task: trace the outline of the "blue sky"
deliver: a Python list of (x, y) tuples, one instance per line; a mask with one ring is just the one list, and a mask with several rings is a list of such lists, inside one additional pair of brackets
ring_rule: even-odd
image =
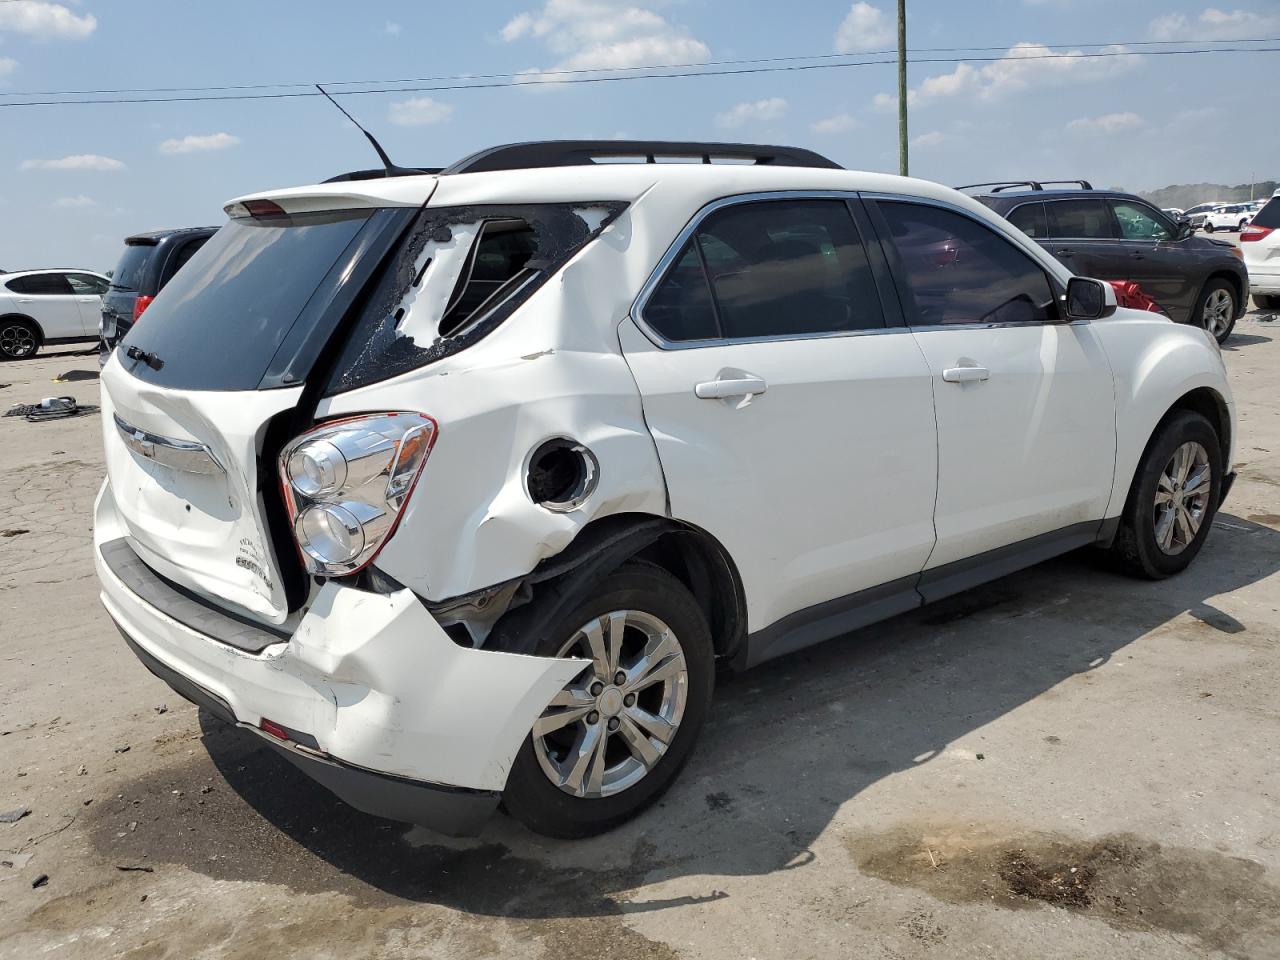
[[(893, 2), (738, 0), (488, 0), (401, 3), (106, 0), (0, 0), (0, 104), (32, 99), (30, 92), (434, 77), (884, 51), (893, 47)], [(1079, 176), (1135, 190), (1203, 180), (1233, 183), (1280, 177), (1280, 53), (1182, 57), (1126, 57), (1149, 40), (1215, 41), (1280, 36), (1280, 2), (1269, 0), (994, 0), (908, 0), (910, 47), (995, 47), (994, 62), (912, 66), (912, 174), (951, 183), (1007, 178)], [(0, 267), (113, 266), (125, 234), (160, 227), (222, 222), (222, 202), (242, 192), (306, 182), (376, 163), (364, 140), (318, 97), (240, 101), (0, 107)], [(424, 91), (344, 97), (342, 102), (377, 133), (395, 160), (406, 165), (441, 165), (486, 145), (528, 139), (613, 136), (787, 142), (815, 148), (851, 168), (896, 171), (895, 71), (891, 65), (744, 75), (478, 90)], [(1128, 44), (1109, 58), (1030, 61), (1044, 44), (1059, 54), (1107, 43)]]

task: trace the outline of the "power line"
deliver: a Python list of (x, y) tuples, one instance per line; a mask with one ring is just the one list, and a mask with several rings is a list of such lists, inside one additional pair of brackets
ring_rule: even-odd
[[(834, 53), (644, 65), (615, 68), (583, 68), (535, 71), (538, 77), (576, 76), (590, 74), (623, 74), (628, 77), (634, 71), (680, 70), (727, 66), (842, 60), (854, 55)], [(73, 96), (91, 96), (128, 93), (210, 93), (247, 90), (271, 90), (306, 89), (314, 96), (315, 81), (284, 82), (181, 87), (105, 88), (73, 90), (19, 91), (0, 92), (0, 97)], [(522, 74), (515, 72), (482, 74), (456, 74), (422, 77), (319, 81), (325, 87), (373, 84), (397, 84), (518, 79)], [(1147, 40), (1052, 44), (1039, 44), (1046, 47), (1075, 47), (1080, 48), (1184, 46), (1205, 41), (1191, 40)], [(908, 53), (967, 53), (1008, 52), (1012, 46), (913, 47)], [(1217, 44), (1247, 44), (1280, 43), (1278, 38), (1245, 38), (1210, 41)], [(897, 50), (862, 51), (858, 57), (896, 56)], [(513, 84), (570, 81), (527, 80)], [(338, 91), (338, 96), (366, 91)], [(911, 62), (953, 62), (945, 61), (912, 60)], [(1081, 54), (1060, 54), (1060, 56), (1088, 56)], [(978, 59), (965, 57), (954, 61)], [(1118, 56), (1129, 51), (1115, 51)], [(1133, 51), (1135, 56), (1147, 51)]]
[[(333, 92), (337, 96), (514, 88), (544, 85), (569, 85), (657, 79), (674, 79), (710, 76), (730, 76), (865, 67), (896, 63), (896, 58), (833, 63), (828, 62), (716, 70), (690, 70), (674, 72), (578, 77), (554, 80), (535, 79), (369, 88)], [(1125, 50), (1010, 57), (913, 58), (907, 62), (917, 64), (944, 64), (1010, 62), (1022, 63), (1049, 60), (1076, 60), (1136, 57), (1273, 53), (1280, 52), (1280, 47), (1208, 47), (1195, 49), (1129, 51)], [(0, 102), (0, 108), (65, 105), (161, 103), (287, 99), (322, 96), (313, 89), (270, 93), (240, 93), (194, 96), (36, 100)]]

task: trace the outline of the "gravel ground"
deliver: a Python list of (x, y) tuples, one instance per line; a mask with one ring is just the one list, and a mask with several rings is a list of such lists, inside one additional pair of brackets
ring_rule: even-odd
[[(1280, 678), (1280, 323), (1251, 315), (1224, 348), (1240, 410), (1239, 481), (1198, 563), (1186, 574), (1158, 585), (1119, 578), (1082, 555), (1063, 558), (813, 650), (720, 682), (716, 709), (693, 761), (664, 803), (630, 826), (593, 841), (568, 844), (540, 839), (499, 816), (478, 840), (455, 841), (353, 812), (254, 743), (203, 718), (145, 671), (126, 650), (98, 603), (89, 550), (91, 502), (102, 472), (96, 417), (38, 425), (0, 419), (0, 811), (26, 806), (30, 815), (0, 827), (0, 957), (177, 958), (723, 958), (1272, 958), (1280, 956), (1280, 713), (1275, 694)], [(57, 392), (96, 402), (96, 360), (64, 351), (0, 369), (0, 409)], [(77, 370), (85, 382), (49, 382)]]

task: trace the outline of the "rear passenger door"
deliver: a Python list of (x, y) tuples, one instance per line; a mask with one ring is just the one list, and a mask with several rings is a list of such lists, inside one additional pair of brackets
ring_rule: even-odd
[(863, 243), (871, 229), (859, 202), (837, 197), (733, 198), (708, 207), (675, 244), (620, 330), (622, 348), (642, 394), (644, 410), (665, 473), (672, 516), (707, 530), (728, 549), (742, 577), (751, 632), (826, 601), (868, 591), (863, 600), (885, 603), (884, 615), (918, 604), (912, 586), (934, 543), (932, 515), (936, 487), (936, 443), (930, 370), (900, 316), (878, 245)]
[(1016, 557), (1009, 570), (1025, 564), (1029, 551), (1045, 548), (1047, 555), (1094, 539), (1111, 491), (1115, 449), (1113, 385), (1109, 363), (1089, 323), (1060, 323), (1057, 287), (1037, 260), (994, 228), (958, 209), (903, 199), (877, 199), (872, 209), (889, 256), (908, 321), (929, 365), (935, 389), (938, 438), (938, 491), (935, 518), (937, 542), (919, 586), (926, 599), (935, 599), (1006, 571), (998, 565)]
[(1101, 279), (1127, 279), (1128, 263), (1117, 256), (1120, 252), (1117, 248), (1118, 232), (1110, 209), (1103, 199), (1086, 197), (1046, 201), (1045, 205), (1049, 240), (1044, 245), (1059, 260), (1076, 274)]
[(100, 330), (102, 306), (102, 298), (110, 283), (104, 278), (82, 273), (67, 273), (66, 277), (76, 296), (84, 336), (96, 336)]

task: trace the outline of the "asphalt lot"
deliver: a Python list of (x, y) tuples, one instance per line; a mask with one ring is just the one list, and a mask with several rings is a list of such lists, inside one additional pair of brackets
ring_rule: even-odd
[[(625, 829), (584, 843), (548, 842), (499, 817), (478, 840), (453, 841), (353, 812), (255, 744), (204, 720), (134, 661), (98, 604), (90, 552), (90, 505), (103, 472), (96, 416), (38, 425), (0, 418), (0, 813), (27, 806), (31, 814), (0, 829), (0, 957), (143, 958), (709, 958), (1272, 958), (1280, 956), (1280, 705), (1280, 322), (1254, 314), (1242, 321), (1224, 349), (1239, 407), (1238, 483), (1195, 567), (1158, 585), (1118, 577), (1078, 554), (719, 683), (713, 716), (691, 764), (662, 805)], [(62, 393), (95, 403), (97, 359), (64, 351), (0, 369), (0, 409)], [(75, 370), (82, 382), (50, 382)]]

